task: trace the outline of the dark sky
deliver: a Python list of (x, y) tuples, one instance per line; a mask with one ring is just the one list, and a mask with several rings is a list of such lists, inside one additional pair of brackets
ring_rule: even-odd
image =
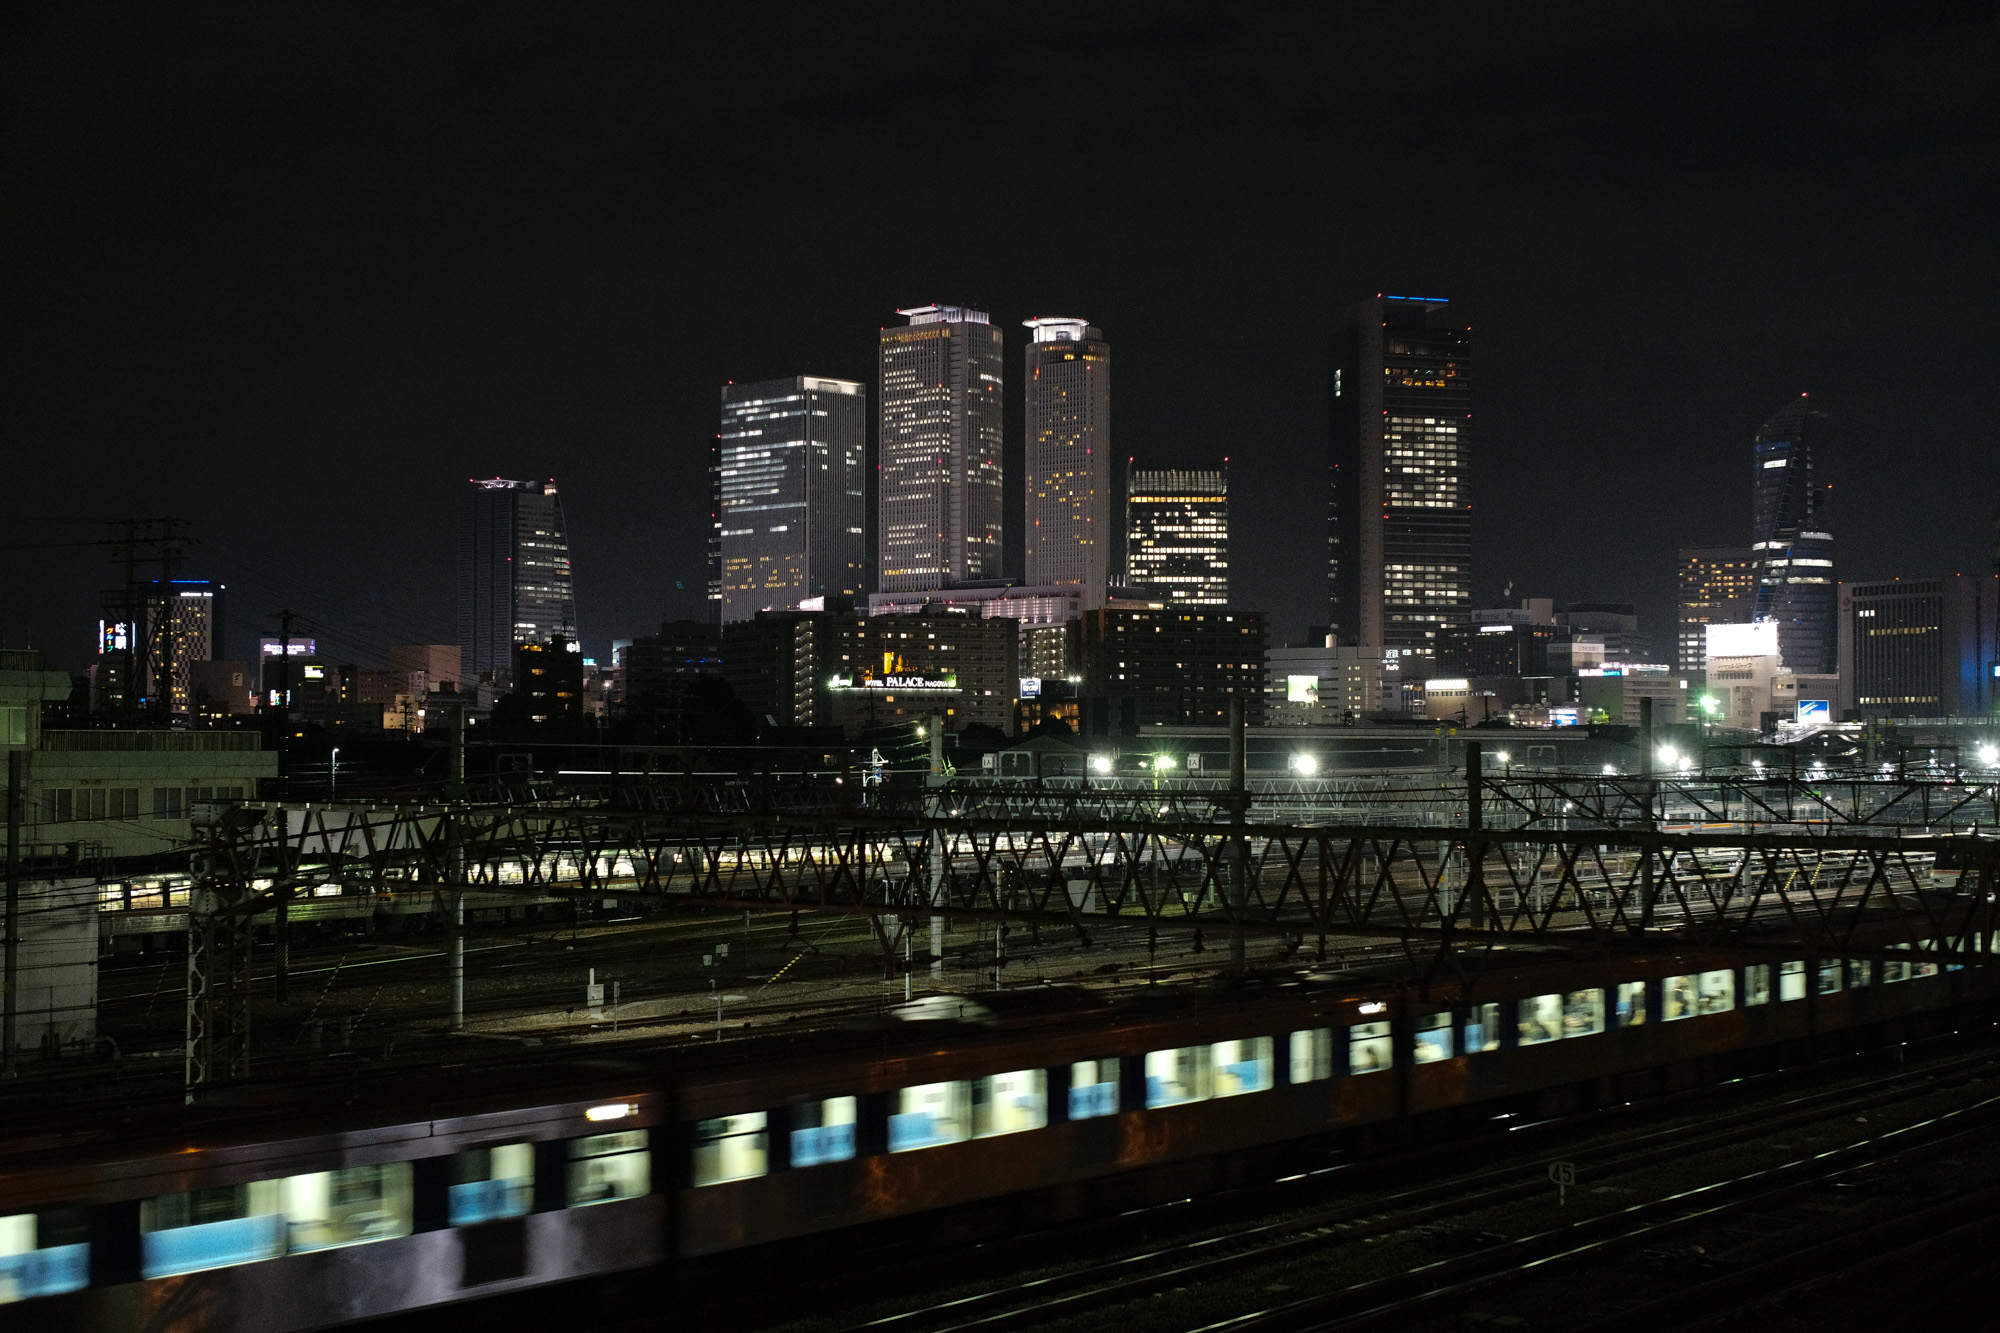
[[(872, 379), (875, 331), (900, 304), (979, 304), (1007, 328), (1014, 372), (1024, 316), (1087, 315), (1114, 344), (1115, 448), (1157, 465), (1233, 460), (1237, 605), (1271, 610), (1278, 642), (1322, 618), (1326, 330), (1339, 303), (1380, 290), (1450, 296), (1474, 326), (1476, 590), (1639, 602), (1664, 648), (1676, 544), (1742, 540), (1749, 518), (1749, 442), (1761, 419), (1802, 390), (1831, 414), (1824, 457), (1843, 577), (1984, 569), (1995, 488), (2000, 21), (1991, 5), (1595, 5), (545, 6), (9, 7), (0, 22), (5, 457), (0, 500), (9, 545), (89, 539), (124, 515), (181, 515), (203, 538), (188, 568), (228, 580), (236, 652), (284, 604), (308, 615), (333, 650), (366, 660), (393, 642), (452, 640), (452, 514), (465, 477), (554, 475), (567, 501), (586, 648), (646, 631), (701, 584), (707, 453), (720, 381), (808, 372)], [(0, 551), (0, 636), (80, 667), (111, 564), (93, 547)]]

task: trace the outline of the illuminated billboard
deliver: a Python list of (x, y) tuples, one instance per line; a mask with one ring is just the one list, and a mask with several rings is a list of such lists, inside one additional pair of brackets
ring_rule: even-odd
[(869, 676), (835, 675), (828, 681), (829, 688), (838, 691), (957, 691), (959, 687), (955, 673), (945, 673), (935, 677), (907, 674)]
[(1737, 657), (1776, 656), (1779, 651), (1777, 622), (1772, 619), (1742, 624), (1710, 624), (1705, 627), (1705, 644), (1707, 657)]
[(1021, 678), (1019, 682), (1019, 696), (1024, 699), (1040, 697), (1042, 682), (1040, 678)]
[(1286, 680), (1286, 699), (1288, 703), (1318, 704), (1319, 700), (1319, 677), (1315, 675), (1287, 675)]
[(1829, 700), (1821, 700), (1799, 699), (1796, 705), (1796, 723), (1801, 726), (1831, 723), (1831, 713)]

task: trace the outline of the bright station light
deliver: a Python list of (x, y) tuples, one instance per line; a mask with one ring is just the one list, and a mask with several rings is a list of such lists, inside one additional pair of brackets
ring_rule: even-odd
[(1092, 755), (1089, 762), (1092, 771), (1099, 774), (1109, 774), (1112, 769), (1112, 761), (1109, 755)]
[(1660, 762), (1670, 768), (1678, 767), (1683, 759), (1680, 753), (1673, 746), (1662, 746), (1656, 754)]
[(1310, 776), (1317, 772), (1318, 764), (1315, 756), (1308, 754), (1296, 754), (1290, 757), (1290, 767), (1299, 775)]
[(1986, 744), (1979, 747), (1978, 754), (1981, 762), (1990, 765), (2000, 764), (2000, 747), (1993, 744)]

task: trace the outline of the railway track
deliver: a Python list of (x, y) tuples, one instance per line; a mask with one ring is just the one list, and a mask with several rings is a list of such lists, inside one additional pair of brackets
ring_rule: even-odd
[[(1193, 1288), (1236, 1282), (1262, 1268), (1322, 1258), (1330, 1250), (1430, 1228), (1473, 1212), (1548, 1196), (1553, 1189), (1541, 1173), (1517, 1163), (1177, 1242), (847, 1325), (850, 1333), (985, 1333), (1052, 1326)], [(1858, 1087), (1845, 1085), (1754, 1104), (1694, 1123), (1637, 1131), (1564, 1152), (1566, 1159), (1593, 1184), (1785, 1132), (1864, 1115), (1982, 1073), (2000, 1072), (2000, 1055), (1985, 1050), (1937, 1059)], [(1484, 1233), (1456, 1238), (1476, 1253), (1207, 1326), (1280, 1329), (1347, 1326), (1314, 1321), (1357, 1317), (1380, 1308), (1389, 1322), (1526, 1264), (1545, 1265), (1595, 1252), (1602, 1237), (1576, 1240), (1567, 1229), (1510, 1240)], [(1690, 1207), (1722, 1198), (1723, 1186), (1710, 1185), (1624, 1210), (1620, 1242), (1643, 1240), (1648, 1226), (1658, 1234)], [(1848, 1159), (1878, 1140), (1910, 1141), (1901, 1130), (1725, 1183), (1762, 1198), (1744, 1182), (1765, 1181), (1788, 1188), (1816, 1170), (1853, 1169)], [(2000, 1097), (1979, 1102), (1980, 1125), (2000, 1117)], [(1577, 1227), (1602, 1229), (1603, 1214)]]

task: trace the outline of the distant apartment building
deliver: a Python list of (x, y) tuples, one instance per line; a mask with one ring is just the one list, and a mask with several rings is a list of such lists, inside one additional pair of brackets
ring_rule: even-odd
[(1682, 547), (1677, 554), (1677, 613), (1675, 666), (1685, 672), (1703, 671), (1706, 652), (1705, 627), (1709, 624), (1747, 623), (1752, 617), (1756, 587), (1757, 553), (1746, 547)]
[(761, 610), (797, 609), (810, 600), (859, 594), (865, 574), (865, 478), (866, 400), (864, 386), (857, 382), (808, 376), (723, 386), (717, 485), (720, 616), (725, 623), (749, 619)]
[(1169, 605), (1161, 608), (1109, 607), (1083, 615), (1081, 641), (1084, 713), (1091, 730), (1115, 733), (1157, 725), (1227, 725), (1231, 699), (1242, 698), (1248, 723), (1262, 724), (1265, 700), (1266, 619), (1261, 612), (1231, 612), (1218, 606)]
[(1003, 468), (1004, 339), (985, 312), (954, 306), (928, 305), (899, 309), (907, 325), (881, 329), (879, 341), (877, 587), (886, 592), (945, 588), (1003, 576)]
[(1265, 725), (1352, 725), (1379, 714), (1401, 712), (1401, 684), (1394, 659), (1386, 660), (1383, 649), (1331, 644), (1267, 649), (1264, 715)]
[(1134, 590), (1152, 591), (1171, 606), (1227, 606), (1229, 601), (1229, 521), (1227, 475), (1224, 470), (1133, 470), (1129, 475), (1126, 500), (1127, 582)]
[(558, 635), (574, 638), (577, 632), (573, 581), (566, 522), (561, 500), (553, 480), (521, 481), (496, 478), (470, 481), (461, 499), (458, 553), (457, 610), (463, 670), (473, 682), (490, 673), (493, 680), (504, 681), (511, 673), (517, 646), (548, 642)]
[(1101, 332), (1081, 318), (1042, 317), (1025, 321), (1033, 336), (1025, 351), (1025, 580), (1029, 585), (1077, 588), (1090, 610), (1103, 605), (1112, 572), (1114, 510), (1110, 422), (1110, 349)]
[(976, 723), (1010, 732), (1022, 673), (1018, 627), (1014, 621), (938, 609), (924, 613), (865, 617), (825, 612), (769, 612), (723, 627), (723, 676), (756, 718), (781, 726), (838, 726), (851, 735), (914, 718), (936, 718), (951, 732)]
[(1940, 578), (1838, 584), (1838, 649), (1841, 715), (1851, 710), (1866, 717), (1909, 718), (1985, 718), (1993, 715), (2000, 698), (2000, 580), (1993, 575), (1956, 575)]

